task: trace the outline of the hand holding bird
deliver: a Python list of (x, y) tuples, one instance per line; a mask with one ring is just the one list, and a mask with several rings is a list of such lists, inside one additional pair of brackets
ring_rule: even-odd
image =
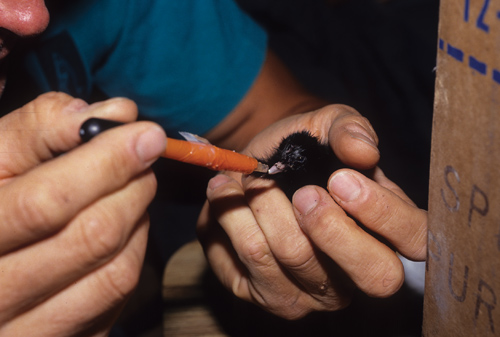
[[(331, 105), (315, 111), (290, 117), (272, 125), (254, 138), (244, 152), (249, 155), (264, 160), (276, 170), (276, 174), (266, 176), (229, 174), (216, 176), (209, 183), (206, 204), (198, 222), (199, 237), (214, 272), (224, 285), (239, 297), (248, 300), (281, 317), (295, 319), (317, 310), (338, 310), (348, 305), (355, 286), (372, 297), (388, 297), (399, 289), (404, 279), (404, 269), (393, 248), (412, 259), (425, 259), (426, 212), (415, 207), (401, 189), (384, 176), (376, 165), (379, 158), (376, 136), (368, 121), (351, 108), (340, 105)], [(291, 144), (297, 135), (314, 135), (314, 142), (326, 145), (322, 148), (334, 154), (344, 166), (354, 168), (328, 172), (331, 178), (303, 187), (291, 187), (292, 203), (280, 186), (288, 183), (265, 178), (285, 177), (290, 172), (300, 178), (316, 175), (308, 171), (293, 170), (298, 162), (304, 162), (303, 152)], [(386, 239), (390, 246), (386, 245), (360, 227), (357, 223)], [(374, 169), (372, 179), (354, 170)], [(321, 159), (312, 166), (328, 167), (327, 160)], [(304, 161), (316, 161), (317, 154)]]

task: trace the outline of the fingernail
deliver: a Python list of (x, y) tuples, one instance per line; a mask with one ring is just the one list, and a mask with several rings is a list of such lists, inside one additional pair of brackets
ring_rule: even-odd
[(355, 200), (360, 194), (361, 190), (361, 186), (358, 180), (354, 176), (347, 172), (339, 172), (332, 177), (329, 182), (329, 191), (341, 200), (345, 202), (349, 202)]
[(318, 203), (320, 198), (319, 194), (314, 187), (303, 187), (295, 192), (292, 199), (292, 203), (301, 215), (307, 215), (316, 207)]
[(231, 178), (224, 174), (219, 174), (217, 175), (211, 179), (209, 181), (207, 188), (213, 190), (222, 185), (228, 183), (231, 179)]
[(136, 146), (136, 152), (138, 156), (144, 163), (151, 164), (155, 160), (165, 151), (167, 142), (166, 136), (164, 131), (158, 126), (154, 126), (149, 128), (140, 135), (137, 141)]
[(375, 141), (364, 128), (357, 124), (353, 123), (354, 124), (350, 124), (345, 127), (351, 137), (362, 141), (367, 144), (378, 150), (378, 149), (377, 145)]

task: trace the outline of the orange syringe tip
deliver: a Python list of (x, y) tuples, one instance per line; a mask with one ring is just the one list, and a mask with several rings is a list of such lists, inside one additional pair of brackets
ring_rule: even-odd
[(255, 171), (259, 166), (259, 162), (253, 158), (236, 152), (224, 149), (208, 144), (191, 142), (168, 138), (167, 146), (163, 156), (172, 159), (200, 166), (204, 166), (211, 169), (220, 171), (224, 170), (244, 173), (249, 174)]

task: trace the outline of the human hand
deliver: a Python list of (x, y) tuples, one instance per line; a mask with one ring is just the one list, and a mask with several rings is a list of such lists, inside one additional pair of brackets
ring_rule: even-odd
[(91, 105), (61, 93), (50, 93), (41, 96), (23, 107), (0, 119), (1, 140), (0, 145), (0, 257), (0, 335), (16, 336), (87, 335), (105, 335), (137, 282), (145, 250), (149, 221), (145, 211), (156, 190), (156, 179), (149, 168), (165, 147), (165, 133), (157, 126), (148, 122), (133, 123), (111, 130), (80, 146), (79, 127), (88, 118), (97, 117), (129, 122), (137, 118), (137, 107), (127, 99), (113, 99)]
[[(384, 237), (401, 253), (412, 259), (425, 259), (426, 212), (416, 208), (398, 187), (384, 176), (379, 168), (374, 168), (373, 181), (350, 169), (339, 170), (329, 179), (329, 192), (318, 186), (307, 186), (295, 192), (292, 205), (273, 181), (247, 176), (242, 177), (234, 174), (218, 175), (210, 181), (207, 191), (208, 202), (200, 216), (198, 227), (200, 239), (213, 270), (223, 284), (241, 298), (256, 303), (272, 313), (290, 319), (295, 319), (317, 310), (337, 310), (349, 305), (352, 288), (357, 287), (371, 296), (386, 297), (396, 292), (403, 283), (404, 275), (401, 262), (393, 250), (362, 229), (345, 211), (374, 233)], [(334, 105), (308, 114), (294, 116), (272, 125), (254, 138), (245, 151), (259, 157), (263, 156), (283, 138), (293, 132), (307, 129), (331, 146), (338, 158), (351, 167), (364, 170), (376, 167), (379, 157), (376, 147), (377, 138), (369, 123), (350, 107)], [(361, 189), (347, 200), (348, 186), (341, 179), (350, 176), (356, 177)]]

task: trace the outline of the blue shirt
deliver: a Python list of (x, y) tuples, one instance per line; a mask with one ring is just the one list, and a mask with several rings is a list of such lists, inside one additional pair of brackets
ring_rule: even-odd
[(41, 38), (41, 46), (27, 55), (27, 66), (41, 92), (54, 90), (66, 92), (86, 100), (95, 87), (110, 97), (120, 96), (130, 98), (138, 104), (141, 115), (161, 124), (168, 132), (182, 130), (203, 134), (219, 123), (240, 101), (253, 83), (263, 63), (266, 47), (266, 36), (263, 30), (254, 22), (231, 0), (160, 0), (156, 1), (134, 0), (88, 0), (84, 1), (73, 1), (51, 14), (51, 23)]

